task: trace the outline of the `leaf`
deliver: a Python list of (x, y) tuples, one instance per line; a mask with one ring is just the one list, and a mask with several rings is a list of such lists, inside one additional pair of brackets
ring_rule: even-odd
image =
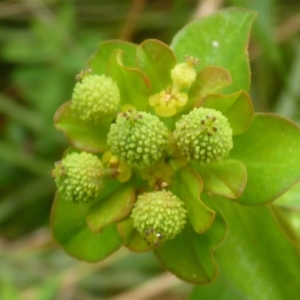
[(299, 181), (289, 189), (282, 195), (278, 198), (276, 200), (274, 203), (275, 204), (289, 208), (296, 211), (300, 213), (300, 197), (299, 199), (300, 191), (300, 183)]
[(244, 164), (238, 161), (234, 160), (225, 160), (218, 162), (207, 165), (201, 165), (197, 163), (192, 164), (193, 168), (195, 169), (202, 179), (204, 184), (204, 189), (205, 191), (220, 195), (230, 199), (237, 199), (242, 193), (245, 187), (247, 179), (247, 172)]
[(263, 204), (274, 200), (282, 194), (300, 179), (300, 131), (299, 127), (287, 119), (274, 114), (256, 114), (248, 130), (244, 133), (234, 137), (233, 142), (234, 146), (229, 155), (230, 158), (239, 160), (245, 164), (248, 176), (246, 188), (238, 201), (245, 204)]
[(299, 224), (300, 216), (300, 210), (296, 208), (297, 209), (285, 206), (278, 206), (277, 200), (274, 204), (273, 202), (271, 207), (274, 214), (283, 231), (290, 241), (300, 249), (300, 228)]
[(101, 233), (93, 233), (88, 227), (86, 223), (86, 216), (90, 208), (90, 205), (86, 203), (76, 203), (64, 200), (62, 197), (57, 194), (52, 206), (51, 217), (51, 225), (54, 238), (61, 244), (66, 252), (79, 259), (91, 262), (102, 260), (117, 250), (121, 246), (122, 242), (115, 225), (115, 223), (105, 227)]
[(196, 78), (189, 91), (189, 101), (188, 106), (193, 107), (195, 103), (204, 97), (210, 94), (219, 92), (225, 87), (231, 84), (232, 80), (230, 75), (228, 71), (223, 68), (216, 66), (206, 66), (198, 73)]
[(212, 224), (214, 220), (215, 216), (215, 212), (208, 207), (201, 201), (200, 196), (203, 186), (202, 180), (196, 173), (191, 170), (187, 168), (181, 168), (176, 174), (173, 182), (172, 183), (172, 190), (185, 204), (186, 208), (188, 212), (188, 216), (194, 230), (198, 233), (202, 233), (206, 231)]
[[(0, 276), (2, 277), (0, 281), (0, 295), (1, 299), (12, 300), (18, 300), (19, 296), (17, 295), (19, 295), (18, 291), (16, 287), (15, 280), (10, 278), (12, 276), (11, 274), (7, 276)], [(11, 272), (6, 272), (9, 273)], [(7, 271), (9, 271), (8, 269)]]
[(207, 17), (202, 18), (187, 25), (176, 34), (171, 44), (171, 47), (179, 61), (183, 61), (185, 54), (200, 59), (196, 70), (200, 70), (207, 66), (218, 66), (227, 70), (230, 74), (232, 78), (232, 84), (224, 89), (224, 93), (230, 93), (242, 90), (248, 91), (250, 86), (250, 72), (247, 49), (249, 35), (251, 26), (256, 15), (253, 11), (237, 8), (232, 8), (219, 11)]
[(121, 50), (127, 53), (124, 58), (123, 62), (126, 66), (133, 67), (135, 66), (135, 60), (137, 45), (125, 41), (117, 40), (109, 40), (99, 43), (98, 48), (94, 54), (90, 58), (87, 65), (92, 69), (93, 73), (101, 75), (104, 74), (108, 75), (106, 70), (108, 70), (107, 65), (108, 60), (112, 52), (117, 49)]
[(145, 111), (149, 107), (148, 103), (148, 99), (151, 94), (151, 84), (148, 77), (142, 72), (139, 69), (126, 67), (123, 63), (123, 56), (127, 56), (123, 54), (123, 50), (116, 50), (111, 53), (108, 62), (108, 75), (116, 81), (120, 89), (121, 99), (121, 105), (131, 104), (138, 110)]
[(216, 253), (216, 257), (220, 270), (219, 278), (211, 285), (203, 287), (197, 287), (190, 299), (193, 300), (204, 299), (227, 300), (250, 300), (254, 299), (258, 300), (273, 299), (296, 299), (299, 294), (300, 264), (299, 253), (299, 248), (296, 248), (284, 234), (273, 214), (269, 206), (249, 207), (243, 206), (236, 203), (227, 201), (218, 196), (216, 203), (222, 211), (228, 227), (228, 236), (220, 248)]
[(174, 54), (172, 50), (165, 44), (160, 41), (152, 39), (149, 39), (142, 42), (137, 49), (137, 67), (146, 74), (149, 78), (151, 83), (152, 89), (153, 94), (161, 91), (166, 89), (171, 82), (170, 70), (174, 67), (176, 63), (176, 59)]
[(149, 251), (153, 249), (153, 245), (148, 245), (145, 240), (140, 234), (134, 227), (133, 225), (133, 221), (131, 217), (127, 217), (127, 218), (121, 221), (116, 224), (117, 226), (118, 231), (122, 239), (123, 245), (129, 249), (130, 251), (137, 252), (145, 252)]
[(60, 296), (59, 295), (61, 287), (61, 277), (59, 273), (59, 275), (54, 273), (54, 274), (44, 279), (42, 284), (40, 288), (39, 289), (39, 293), (35, 296), (40, 300), (51, 300), (56, 298)]
[(114, 191), (106, 197), (102, 199), (94, 205), (92, 205), (90, 210), (87, 216), (87, 223), (90, 229), (94, 232), (99, 232), (106, 226), (121, 220), (127, 216), (130, 212), (133, 206), (135, 199), (135, 191), (134, 187), (130, 184), (124, 184), (122, 187)]
[(211, 284), (203, 286), (195, 286), (192, 291), (190, 295), (189, 300), (209, 299), (220, 300), (252, 300), (249, 298), (247, 298), (247, 295), (242, 295), (238, 289), (233, 284), (222, 277), (222, 274), (219, 274), (215, 281)]
[(212, 282), (216, 277), (218, 273), (218, 269), (215, 261), (213, 257), (213, 252), (224, 238), (226, 231), (226, 226), (221, 217), (218, 213), (213, 224), (204, 234), (197, 234), (188, 223), (181, 234), (177, 235), (174, 239), (165, 241), (161, 246), (157, 248), (154, 252), (162, 266), (182, 280), (195, 284), (206, 284)]
[(107, 149), (106, 138), (111, 122), (111, 118), (104, 119), (101, 123), (96, 125), (85, 122), (79, 118), (71, 109), (71, 101), (69, 101), (60, 106), (60, 108), (56, 112), (54, 118), (55, 127), (63, 132), (74, 147), (84, 151), (95, 152), (102, 152)]
[(214, 94), (209, 95), (200, 101), (198, 105), (209, 108), (213, 108), (221, 112), (227, 117), (233, 131), (233, 135), (241, 134), (246, 131), (249, 127), (254, 115), (253, 106), (250, 98), (248, 94), (242, 91), (228, 95)]

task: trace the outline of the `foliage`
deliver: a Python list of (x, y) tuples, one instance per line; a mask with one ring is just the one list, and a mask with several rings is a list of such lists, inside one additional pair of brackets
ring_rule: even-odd
[[(221, 288), (224, 280), (229, 280), (233, 286), (238, 286), (242, 296), (259, 299), (288, 297), (292, 299), (297, 289), (299, 274), (298, 244), (291, 243), (280, 230), (282, 226), (288, 235), (293, 236), (292, 229), (286, 227), (284, 216), (268, 203), (276, 199), (299, 180), (299, 158), (300, 130), (294, 123), (278, 115), (263, 113), (254, 113), (248, 92), (250, 87), (250, 71), (247, 51), (248, 37), (255, 14), (251, 11), (233, 8), (225, 10), (187, 25), (175, 35), (170, 46), (153, 39), (144, 41), (139, 45), (118, 41), (102, 42), (87, 64), (94, 74), (110, 76), (118, 85), (121, 97), (119, 113), (113, 113), (98, 124), (84, 120), (72, 110), (72, 100), (62, 105), (55, 114), (55, 126), (66, 134), (72, 146), (66, 152), (62, 162), (74, 151), (93, 152), (101, 159), (109, 175), (104, 178), (104, 191), (92, 201), (87, 203), (66, 201), (64, 193), (58, 192), (52, 207), (51, 224), (54, 236), (67, 252), (76, 257), (91, 262), (104, 259), (123, 245), (133, 252), (153, 251), (162, 266), (183, 280), (195, 284), (206, 284), (215, 281)], [(182, 117), (198, 107), (220, 111), (226, 118), (232, 129), (233, 148), (227, 157), (205, 163), (201, 160), (185, 158), (173, 133)], [(164, 232), (157, 231), (156, 225), (148, 229), (158, 237), (153, 243), (146, 243), (148, 232), (137, 232), (130, 214), (138, 195), (165, 189), (169, 190), (184, 202), (188, 216), (187, 224), (182, 231), (173, 238), (164, 240)], [(116, 118), (124, 118), (124, 129), (130, 123), (130, 128), (149, 125), (143, 123), (146, 113), (156, 115), (169, 131), (165, 152), (145, 165), (132, 163), (113, 151), (106, 139), (110, 134)], [(173, 75), (177, 66), (183, 63), (186, 56), (186, 64), (197, 73), (187, 85)], [(198, 124), (206, 129), (206, 142), (219, 131), (218, 127), (205, 127), (207, 123), (214, 124), (216, 116), (210, 114)], [(169, 110), (164, 98), (166, 94), (175, 100)], [(289, 253), (287, 260), (277, 261), (282, 252)], [(207, 291), (199, 288), (194, 294), (195, 299)], [(139, 148), (132, 139), (129, 143), (132, 152)], [(69, 178), (67, 168), (57, 176)], [(240, 282), (243, 271), (250, 281)], [(138, 140), (145, 139), (140, 134), (144, 129), (138, 127)], [(271, 276), (275, 260), (276, 264), (276, 276)], [(252, 289), (253, 282), (261, 284), (258, 288)], [(255, 266), (253, 272), (249, 272), (249, 263)], [(268, 285), (264, 295), (259, 291)], [(220, 276), (218, 279), (218, 264), (220, 269)], [(292, 270), (289, 276), (286, 270)], [(233, 262), (230, 257), (235, 254)]]
[[(182, 292), (185, 296), (191, 287), (162, 272), (151, 252), (139, 255), (131, 254), (124, 247), (102, 263), (92, 265), (71, 259), (54, 244), (48, 230), (48, 220), (50, 205), (54, 191), (54, 184), (50, 177), (53, 161), (58, 159), (66, 145), (65, 140), (60, 132), (56, 132), (53, 127), (53, 112), (62, 102), (70, 98), (75, 75), (99, 41), (112, 38), (121, 38), (139, 43), (146, 38), (157, 38), (169, 44), (172, 37), (186, 22), (218, 9), (204, 6), (205, 1), (188, 1), (178, 0), (165, 3), (158, 1), (145, 1), (143, 9), (135, 12), (135, 18), (131, 18), (131, 8), (144, 1), (75, 1), (50, 1), (5, 1), (0, 3), (0, 123), (1, 127), (0, 160), (1, 171), (0, 182), (0, 228), (1, 232), (0, 249), (1, 270), (0, 275), (0, 298), (7, 299), (92, 299), (107, 298), (118, 293), (126, 295), (136, 288), (136, 299), (153, 294), (153, 299), (178, 299)], [(274, 111), (299, 122), (299, 41), (297, 15), (299, 4), (294, 1), (255, 1), (231, 0), (218, 3), (218, 7), (232, 5), (247, 7), (259, 12), (252, 29), (249, 49), (251, 66), (251, 99), (256, 111)], [(213, 284), (197, 288), (196, 298), (220, 299), (246, 299), (251, 287), (262, 286), (262, 280), (258, 273), (251, 275), (252, 280), (239, 275), (239, 263), (223, 267), (217, 255), (242, 257), (241, 251), (236, 253), (235, 240), (229, 241), (229, 234), (215, 253), (219, 268), (219, 276)], [(299, 183), (272, 203), (272, 212), (275, 221), (274, 231), (285, 234), (298, 245), (300, 235), (299, 216)], [(251, 263), (242, 263), (244, 275), (256, 271), (263, 265), (270, 269), (269, 274), (276, 274), (279, 270), (271, 267), (277, 265), (279, 260), (275, 252), (268, 265), (262, 263), (253, 268), (253, 261), (263, 261), (262, 252), (271, 245), (263, 245), (266, 235), (263, 231), (259, 246), (254, 231), (249, 249), (253, 249)], [(215, 174), (202, 167), (208, 190), (215, 188), (209, 177)], [(283, 273), (288, 269), (289, 257), (295, 255), (283, 248), (286, 254), (279, 256), (288, 263), (280, 268)], [(231, 199), (235, 197), (229, 186), (223, 186), (223, 195)], [(243, 167), (236, 162), (228, 169), (229, 173), (238, 168), (243, 173)], [(265, 289), (275, 280), (272, 275), (261, 290), (263, 299)], [(247, 228), (261, 230), (261, 226), (251, 226), (257, 222), (254, 217)], [(224, 68), (221, 82), (231, 80)], [(284, 286), (291, 278), (294, 271), (285, 276)], [(225, 272), (236, 268), (236, 277)], [(291, 295), (292, 290), (284, 297), (276, 296), (285, 299)], [(146, 288), (153, 283), (156, 289)], [(208, 69), (211, 73), (219, 67)], [(232, 163), (227, 157), (226, 162)]]

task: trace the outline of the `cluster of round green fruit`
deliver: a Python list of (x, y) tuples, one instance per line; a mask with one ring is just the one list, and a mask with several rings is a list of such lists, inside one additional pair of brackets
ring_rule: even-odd
[[(159, 161), (163, 161), (168, 151), (168, 159), (173, 156), (169, 149), (175, 149), (174, 159), (179, 156), (187, 161), (193, 160), (201, 164), (206, 164), (222, 160), (228, 154), (232, 147), (232, 130), (226, 117), (220, 112), (210, 108), (196, 107), (187, 114), (181, 116), (173, 129), (168, 128), (163, 121), (166, 116), (133, 109), (128, 109), (123, 112), (120, 108), (120, 92), (116, 82), (105, 75), (88, 74), (77, 82), (73, 91), (71, 108), (83, 121), (98, 124), (106, 117), (113, 117), (107, 137), (107, 143), (110, 153), (120, 162), (137, 172), (156, 165)], [(137, 200), (131, 214), (135, 228), (139, 231), (149, 244), (156, 246), (166, 239), (171, 239), (181, 232), (186, 222), (187, 214), (183, 201), (170, 191), (161, 187), (160, 189), (138, 195)], [(61, 161), (57, 163), (52, 173), (55, 179), (59, 191), (66, 200), (88, 202), (100, 196), (103, 185), (103, 179), (106, 174), (111, 174), (97, 155), (85, 152), (73, 152), (66, 155)], [(177, 64), (171, 73), (174, 93), (180, 92), (181, 87), (185, 88), (190, 86), (196, 75), (190, 64)], [(157, 98), (149, 104), (162, 100), (157, 95)]]

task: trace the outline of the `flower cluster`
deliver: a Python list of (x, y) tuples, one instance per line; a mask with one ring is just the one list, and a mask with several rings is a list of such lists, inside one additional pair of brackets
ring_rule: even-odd
[[(228, 154), (232, 147), (232, 130), (226, 117), (214, 109), (199, 107), (186, 114), (180, 114), (180, 109), (184, 107), (188, 101), (188, 91), (197, 77), (194, 67), (198, 61), (191, 57), (187, 57), (185, 62), (176, 64), (170, 71), (170, 76), (172, 83), (159, 93), (149, 96), (149, 105), (154, 108), (155, 114), (145, 111), (139, 111), (129, 103), (124, 103), (130, 108), (119, 107), (121, 101), (119, 88), (116, 82), (105, 74), (98, 75), (83, 71), (74, 89), (70, 109), (78, 118), (87, 123), (98, 124), (108, 118), (110, 124), (105, 137), (107, 150), (100, 160), (97, 156), (86, 152), (68, 154), (57, 164), (52, 172), (60, 195), (63, 199), (78, 202), (88, 202), (100, 196), (105, 178), (122, 182), (126, 182), (140, 175), (141, 185), (154, 190), (147, 192), (139, 192), (130, 216), (133, 220), (133, 226), (150, 246), (157, 247), (165, 240), (172, 239), (181, 232), (186, 223), (187, 213), (184, 200), (172, 192), (172, 177), (176, 172), (176, 168), (172, 167), (178, 156), (187, 161), (193, 160), (201, 164), (207, 164), (221, 160)], [(174, 125), (169, 126), (168, 119), (175, 115), (177, 120)]]
[[(86, 68), (77, 75), (71, 100), (61, 105), (54, 115), (55, 126), (67, 136), (70, 145), (51, 173), (58, 188), (51, 212), (51, 223), (53, 235), (68, 253), (80, 259), (92, 262), (102, 260), (122, 246), (134, 252), (144, 252), (152, 250), (163, 266), (179, 277), (191, 283), (205, 284), (213, 280), (217, 273), (213, 253), (226, 236), (226, 224), (235, 227), (228, 216), (236, 217), (237, 206), (231, 211), (231, 203), (224, 198), (236, 200), (243, 204), (261, 204), (270, 202), (298, 180), (298, 160), (299, 128), (273, 115), (263, 114), (254, 115), (252, 102), (248, 94), (250, 78), (246, 46), (253, 14), (238, 10), (219, 12), (209, 20), (200, 20), (183, 28), (173, 40), (171, 47), (153, 39), (144, 41), (140, 45), (119, 41), (106, 41), (99, 44), (99, 48), (90, 59)], [(233, 31), (239, 17), (244, 26)], [(215, 29), (226, 19), (224, 30)], [(235, 58), (228, 63), (230, 56)], [(212, 35), (202, 34), (210, 31)]]
[(184, 90), (189, 88), (196, 79), (196, 72), (193, 67), (198, 63), (198, 60), (192, 57), (186, 56), (186, 62), (176, 64), (170, 73), (172, 80), (172, 84), (162, 91), (158, 93), (154, 94), (149, 98), (149, 102), (150, 106), (154, 107), (155, 113), (159, 116), (166, 117), (170, 117), (175, 115), (181, 107), (185, 106), (188, 100), (188, 95)]

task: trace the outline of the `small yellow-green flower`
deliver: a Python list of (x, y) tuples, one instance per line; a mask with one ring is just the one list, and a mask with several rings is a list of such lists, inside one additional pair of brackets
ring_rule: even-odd
[(166, 117), (170, 117), (176, 114), (179, 108), (184, 106), (187, 103), (188, 97), (186, 93), (173, 92), (168, 90), (165, 90), (151, 96), (150, 95), (149, 102), (150, 106), (154, 107), (155, 111), (155, 113), (159, 116)]
[(180, 90), (183, 88), (189, 88), (194, 81), (195, 81), (197, 73), (196, 72), (194, 68), (194, 67), (198, 62), (198, 60), (192, 57), (187, 56), (186, 58), (186, 62), (176, 64), (174, 68), (171, 71), (171, 77), (173, 81), (173, 85), (175, 86), (176, 90)]

